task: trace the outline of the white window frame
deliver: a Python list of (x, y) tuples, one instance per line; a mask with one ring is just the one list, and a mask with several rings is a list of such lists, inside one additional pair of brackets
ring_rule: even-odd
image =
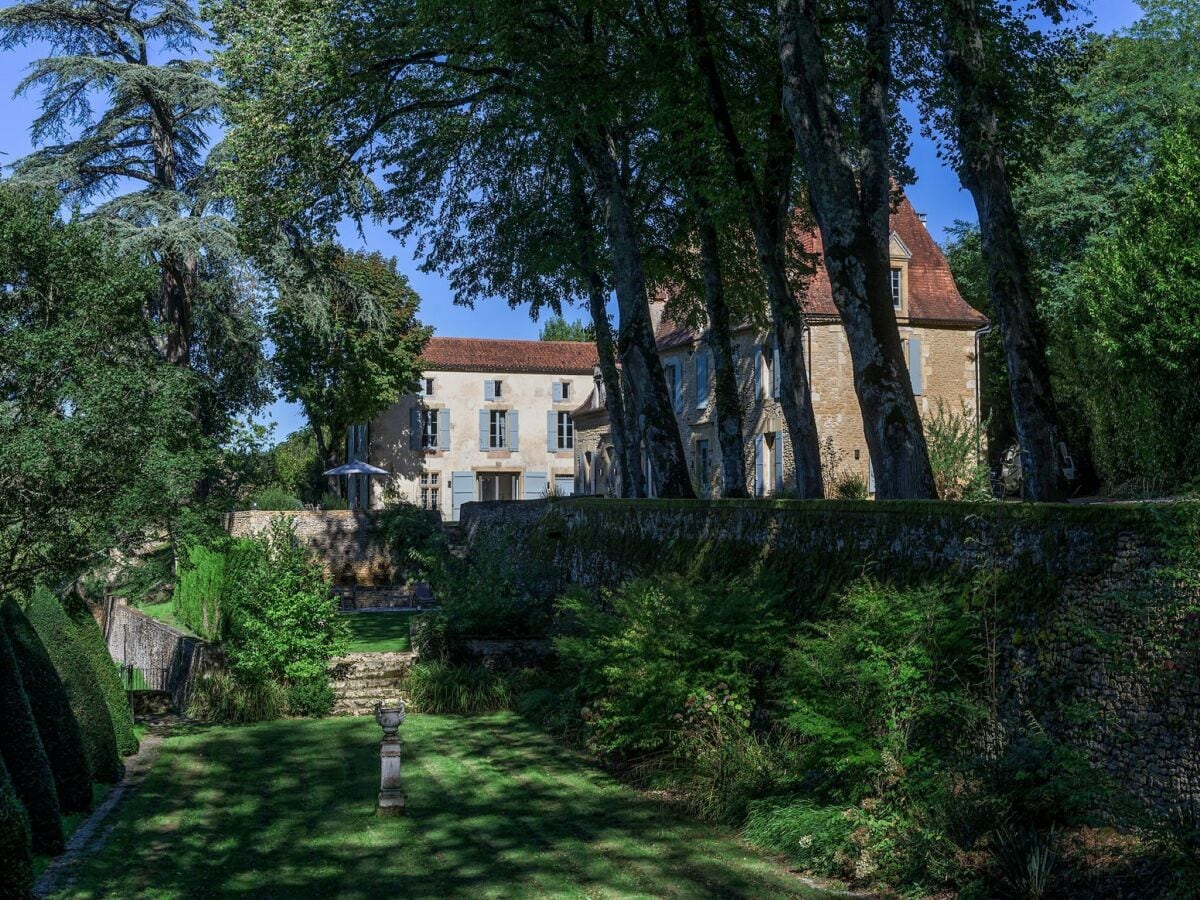
[(560, 393), (561, 401), (565, 402), (571, 400), (571, 389), (572, 385), (571, 382), (564, 381), (560, 383)]
[(507, 410), (489, 410), (489, 449), (500, 450), (508, 447), (507, 431)]
[(433, 397), (435, 387), (433, 377), (422, 377), (420, 380), (420, 387), (418, 393), (420, 397)]
[(903, 267), (894, 266), (890, 268), (890, 286), (894, 310), (901, 310), (903, 297)]
[(559, 450), (573, 450), (575, 445), (575, 431), (573, 421), (569, 412), (558, 412), (556, 416), (556, 423), (557, 445)]
[(421, 449), (426, 450), (435, 450), (439, 448), (439, 410), (435, 409), (422, 408), (420, 412), (421, 418)]

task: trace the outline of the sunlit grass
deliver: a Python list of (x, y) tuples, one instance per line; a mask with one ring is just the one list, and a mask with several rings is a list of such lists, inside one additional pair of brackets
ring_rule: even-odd
[(67, 897), (324, 896), (363, 898), (392, 895), (417, 897), (820, 896), (770, 860), (751, 852), (730, 833), (696, 823), (614, 781), (515, 716), (503, 713), (475, 718), (412, 715), (402, 728), (408, 816), (398, 819), (376, 818), (373, 805), (378, 785), (378, 727), (369, 719), (296, 720), (241, 727), (216, 727), (168, 739), (151, 775), (118, 813), (119, 820), (105, 848), (82, 867)]
[(350, 631), (350, 642), (348, 652), (401, 652), (411, 650), (410, 625), (416, 613), (404, 611), (389, 611), (387, 612), (350, 612), (341, 614)]

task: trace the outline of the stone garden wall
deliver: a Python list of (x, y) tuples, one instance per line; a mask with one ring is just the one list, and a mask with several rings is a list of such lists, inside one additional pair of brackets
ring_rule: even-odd
[(1099, 770), (1142, 801), (1159, 808), (1177, 808), (1200, 800), (1200, 504), (1084, 506), (922, 503), (820, 503), (797, 501), (630, 501), (589, 499), (464, 504), (462, 524), (472, 550), (523, 559), (544, 590), (558, 590), (569, 581), (600, 588), (655, 571), (691, 571), (698, 577), (743, 572), (757, 565), (783, 569), (814, 599), (863, 572), (903, 582), (945, 578), (960, 582), (986, 576), (995, 587), (988, 613), (996, 625), (1000, 726), (1006, 734), (1038, 727), (1084, 751)]
[(109, 597), (103, 617), (105, 637), (110, 655), (119, 665), (131, 665), (142, 672), (148, 688), (168, 693), (175, 710), (185, 710), (195, 682), (212, 658), (211, 646), (200, 638), (186, 634), (125, 604), (124, 600)]
[(255, 536), (265, 531), (274, 517), (284, 516), (292, 521), (299, 540), (323, 561), (330, 577), (339, 585), (385, 586), (393, 584), (394, 568), (385, 546), (374, 540), (375, 512), (360, 510), (313, 510), (279, 511), (252, 510), (231, 513), (226, 516), (226, 530), (234, 537)]

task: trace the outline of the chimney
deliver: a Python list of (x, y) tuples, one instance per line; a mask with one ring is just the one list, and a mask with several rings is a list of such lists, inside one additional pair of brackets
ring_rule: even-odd
[(919, 220), (923, 225), (927, 225), (927, 214), (922, 212), (918, 212), (917, 216)]
[(651, 296), (649, 306), (652, 330), (656, 335), (660, 327), (665, 308), (667, 295), (661, 291)]

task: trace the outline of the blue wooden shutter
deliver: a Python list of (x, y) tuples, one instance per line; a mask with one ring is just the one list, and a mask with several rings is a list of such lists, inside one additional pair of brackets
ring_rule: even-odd
[(708, 383), (708, 356), (706, 352), (698, 352), (695, 358), (696, 370), (696, 380), (697, 408), (703, 408), (707, 405)]
[(453, 472), (451, 483), (452, 507), (452, 521), (459, 521), (461, 505), (474, 499), (475, 485), (475, 475), (471, 472)]
[(677, 412), (682, 412), (683, 405), (682, 366), (679, 362), (674, 362), (672, 366), (673, 375), (672, 382), (674, 394), (673, 399), (674, 410)]
[(524, 476), (524, 488), (525, 486), (524, 499), (529, 500), (538, 499), (545, 495), (548, 481), (547, 473), (543, 472), (526, 472)]
[(919, 395), (923, 393), (921, 348), (922, 342), (920, 338), (910, 338), (908, 342), (909, 356), (908, 364), (912, 388), (914, 395)]
[(761, 345), (755, 345), (754, 350), (754, 382), (754, 399), (757, 400), (762, 397), (762, 376), (763, 354)]
[(480, 450), (484, 451), (488, 450), (490, 446), (489, 433), (489, 410), (481, 410), (479, 413), (479, 442)]
[(450, 418), (451, 414), (449, 409), (443, 409), (438, 412), (439, 418), (439, 427), (438, 431), (439, 445), (439, 449), (449, 451), (451, 444)]
[(506, 424), (508, 449), (514, 452), (519, 452), (519, 423), (518, 412), (515, 410), (509, 410), (506, 415)]
[(558, 403), (562, 401), (562, 383), (557, 381), (553, 383), (552, 388), (553, 402)]
[(755, 436), (755, 491), (757, 497), (765, 496), (764, 462), (765, 442), (764, 435), (760, 434)]
[(780, 353), (778, 347), (775, 347), (773, 351), (772, 370), (772, 396), (777, 399), (780, 397)]
[(484, 397), (485, 401), (490, 401), (495, 400), (495, 384), (494, 380), (490, 379), (484, 381)]
[(784, 486), (784, 455), (783, 432), (778, 430), (775, 434), (774, 445), (774, 459), (775, 477), (774, 490), (778, 493), (782, 493)]
[(558, 451), (557, 426), (557, 414), (553, 411), (547, 412), (547, 450), (552, 453)]
[(410, 449), (420, 449), (422, 446), (422, 435), (421, 408), (414, 406), (410, 411)]

